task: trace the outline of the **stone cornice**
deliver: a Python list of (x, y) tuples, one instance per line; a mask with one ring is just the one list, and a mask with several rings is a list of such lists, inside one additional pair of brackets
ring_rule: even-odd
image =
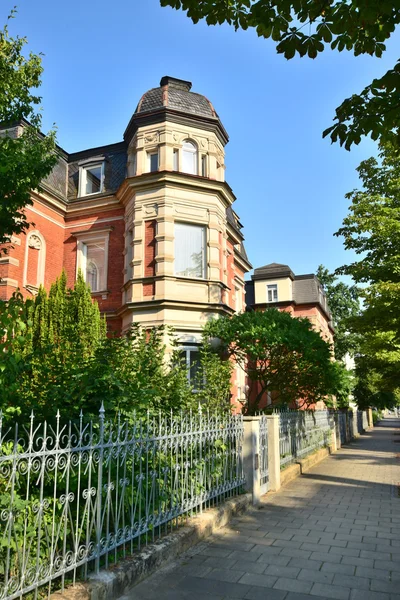
[(159, 186), (165, 186), (168, 188), (177, 188), (175, 187), (185, 188), (190, 187), (190, 191), (196, 191), (202, 193), (212, 192), (217, 193), (224, 202), (226, 208), (230, 206), (236, 199), (229, 185), (225, 182), (221, 182), (207, 178), (173, 171), (158, 171), (131, 177), (125, 179), (116, 193), (121, 203), (125, 205), (131, 198), (130, 191), (139, 192)]
[(139, 127), (153, 124), (169, 122), (186, 125), (190, 127), (193, 126), (206, 131), (214, 132), (224, 147), (229, 140), (228, 135), (219, 118), (215, 117), (207, 117), (189, 113), (185, 113), (166, 107), (160, 107), (159, 109), (143, 113), (135, 113), (132, 117), (124, 133), (124, 140), (129, 143)]

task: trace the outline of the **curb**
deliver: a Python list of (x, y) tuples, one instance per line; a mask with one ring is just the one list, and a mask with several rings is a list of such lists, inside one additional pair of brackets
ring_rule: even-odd
[(114, 600), (125, 594), (134, 586), (157, 570), (171, 562), (185, 551), (211, 535), (217, 530), (226, 525), (232, 517), (243, 513), (252, 506), (252, 494), (247, 493), (226, 501), (218, 507), (207, 510), (203, 514), (190, 518), (185, 525), (175, 532), (165, 536), (145, 548), (106, 570), (102, 570), (99, 574), (90, 576), (87, 582), (77, 584), (51, 595), (51, 600)]

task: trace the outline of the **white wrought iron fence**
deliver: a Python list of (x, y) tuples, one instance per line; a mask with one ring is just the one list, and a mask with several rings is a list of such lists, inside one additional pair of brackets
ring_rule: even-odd
[(191, 514), (237, 493), (244, 483), (242, 464), (243, 424), (241, 415), (212, 416), (202, 413), (141, 419), (107, 421), (102, 407), (98, 420), (85, 422), (82, 414), (77, 422), (62, 423), (58, 414), (53, 423), (36, 423), (33, 416), (28, 427), (5, 426), (0, 415), (0, 599), (12, 600), (30, 592), (37, 598), (39, 588), (51, 593), (53, 580), (58, 580), (62, 588), (66, 580), (75, 580), (76, 575), (85, 577), (89, 569), (97, 571), (169, 531), (179, 523), (180, 517)]
[(322, 410), (310, 411), (294, 411), (285, 411), (280, 413), (280, 422), (279, 426), (280, 430), (279, 440), (280, 446), (280, 461), (281, 467), (318, 449), (324, 446), (328, 446), (331, 441), (331, 433), (334, 427), (333, 416), (327, 411)]

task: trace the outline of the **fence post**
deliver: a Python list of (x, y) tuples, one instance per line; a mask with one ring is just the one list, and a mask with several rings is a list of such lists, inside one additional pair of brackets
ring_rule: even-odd
[(252, 493), (252, 502), (255, 507), (260, 503), (260, 455), (259, 432), (259, 423), (260, 417), (254, 416), (244, 416), (243, 420), (244, 428), (243, 455), (243, 464), (245, 479), (246, 480), (245, 487), (247, 491)]
[(336, 413), (332, 414), (331, 412), (333, 427), (331, 431), (331, 441), (330, 445), (332, 453), (337, 451), (338, 447), (337, 440), (337, 431), (339, 430), (338, 421), (338, 416)]
[(268, 459), (269, 481), (269, 489), (272, 491), (277, 491), (281, 488), (280, 469), (280, 455), (279, 432), (279, 422), (280, 416), (278, 414), (267, 415), (268, 446)]
[(368, 426), (369, 428), (373, 428), (374, 425), (373, 422), (372, 408), (368, 408), (367, 410)]

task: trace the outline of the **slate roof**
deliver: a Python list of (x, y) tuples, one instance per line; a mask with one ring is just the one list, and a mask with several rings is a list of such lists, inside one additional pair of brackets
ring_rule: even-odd
[(290, 277), (292, 280), (295, 277), (292, 271), (288, 265), (277, 263), (270, 263), (254, 270), (254, 274), (251, 279), (261, 279), (266, 277), (270, 278), (275, 277)]
[(151, 89), (144, 94), (138, 104), (134, 114), (149, 113), (164, 108), (169, 108), (187, 114), (192, 114), (204, 117), (219, 119), (218, 116), (211, 102), (204, 96), (190, 91), (192, 84), (186, 81), (177, 79), (169, 76), (164, 76), (160, 82), (160, 87)]

